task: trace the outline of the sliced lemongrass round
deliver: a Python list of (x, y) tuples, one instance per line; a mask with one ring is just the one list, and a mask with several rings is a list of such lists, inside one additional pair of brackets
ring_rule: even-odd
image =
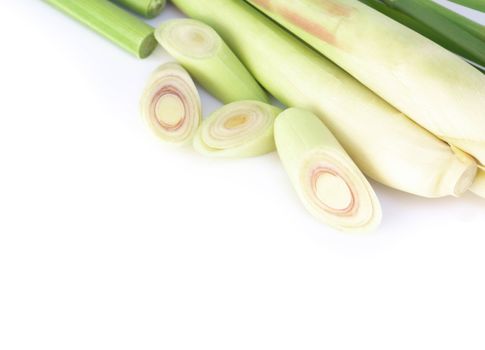
[(195, 85), (190, 76), (181, 66), (175, 63), (168, 63), (159, 67), (152, 75), (146, 87), (141, 100), (141, 109), (142, 115), (150, 127), (158, 137), (165, 141), (177, 144), (184, 144), (192, 140), (201, 122), (201, 103), (199, 95)]
[(470, 191), (479, 196), (485, 198), (485, 167), (481, 166), (478, 168), (480, 168), (478, 172), (474, 182), (471, 188), (470, 187)]
[(328, 129), (314, 114), (300, 109), (292, 108), (285, 111), (278, 116), (275, 123), (275, 141), (279, 155), (300, 198), (307, 209), (311, 213), (317, 218), (333, 227), (344, 231), (361, 232), (373, 230), (379, 225), (382, 217), (381, 208), (376, 195), (368, 181)]
[(204, 23), (190, 19), (175, 19), (164, 23), (154, 32), (157, 40), (164, 48), (171, 55), (189, 71), (194, 78), (212, 94), (223, 102), (227, 103), (244, 100), (253, 100), (268, 102), (268, 96), (237, 57), (224, 42), (214, 29)]
[(275, 151), (274, 134), (274, 120), (281, 111), (280, 109), (271, 105), (257, 101), (239, 101), (224, 106), (216, 111), (204, 121), (196, 134), (194, 138), (194, 148), (200, 153), (208, 156), (221, 157), (247, 157), (258, 156)]

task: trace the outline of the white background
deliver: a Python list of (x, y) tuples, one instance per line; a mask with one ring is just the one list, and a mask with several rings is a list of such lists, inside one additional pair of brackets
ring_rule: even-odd
[[(341, 234), (319, 223), (305, 212), (291, 187), (276, 154), (248, 160), (210, 160), (193, 153), (190, 149), (177, 150), (162, 144), (147, 129), (138, 114), (138, 101), (147, 77), (158, 64), (169, 59), (159, 48), (149, 59), (140, 62), (40, 1), (4, 1), (0, 11), (1, 54), (0, 80), (0, 350), (27, 349), (164, 349), (168, 350), (189, 349), (360, 349), (485, 349), (485, 201), (468, 193), (461, 198), (426, 200), (375, 185), (385, 213), (381, 229), (373, 235), (357, 236)], [(202, 91), (205, 115), (220, 105)], [(163, 16), (151, 22), (155, 24), (180, 13), (169, 6)], [(475, 18), (485, 23), (484, 16), (475, 12)]]

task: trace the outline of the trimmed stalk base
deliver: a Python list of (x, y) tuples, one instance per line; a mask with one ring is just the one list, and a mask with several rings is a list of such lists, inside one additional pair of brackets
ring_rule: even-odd
[(485, 168), (481, 168), (483, 169), (480, 169), (470, 190), (470, 191), (479, 196), (483, 198), (485, 198)]

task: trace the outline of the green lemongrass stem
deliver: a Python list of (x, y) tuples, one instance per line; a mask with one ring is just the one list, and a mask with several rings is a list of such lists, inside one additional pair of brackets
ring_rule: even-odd
[(159, 67), (151, 76), (141, 99), (141, 113), (151, 130), (162, 140), (179, 145), (183, 145), (191, 141), (197, 130), (201, 122), (201, 101), (195, 85), (190, 76), (181, 66), (175, 63), (168, 63)]
[(281, 109), (268, 104), (257, 101), (238, 101), (224, 106), (216, 111), (203, 122), (196, 135), (193, 144), (196, 151), (206, 156), (239, 158), (244, 157), (253, 157), (262, 155), (275, 151), (274, 134), (274, 122)]
[(275, 140), (278, 153), (295, 189), (304, 205), (314, 216), (333, 227), (345, 231), (361, 232), (374, 230), (381, 222), (381, 208), (377, 197), (368, 181), (335, 138), (320, 120), (314, 114), (300, 109), (292, 108), (283, 112), (277, 119), (275, 123)]
[[(380, 0), (358, 0), (361, 2), (371, 7), (385, 15), (393, 19), (406, 26), (438, 43), (442, 46), (450, 49), (448, 46), (449, 42), (447, 38), (434, 30), (430, 27), (424, 23), (419, 21), (400, 11), (392, 7), (387, 5)], [(447, 43), (447, 45), (443, 45), (443, 41)]]
[(436, 4), (432, 1), (428, 0), (384, 0), (384, 2), (415, 19), (426, 24), (437, 32), (445, 36), (457, 47), (466, 52), (464, 57), (481, 65), (485, 65), (485, 43), (451, 20), (439, 13), (437, 9), (440, 5)]
[(485, 198), (485, 168), (481, 167), (478, 172), (474, 182), (470, 189), (470, 191), (477, 195), (482, 197)]
[(485, 2), (482, 0), (449, 0), (460, 5), (473, 9), (483, 12), (485, 12)]
[(365, 174), (386, 185), (407, 192), (426, 197), (458, 196), (469, 188), (475, 176), (476, 164), (468, 157), (453, 153), (449, 146), (413, 122), (342, 70), (277, 25), (245, 2), (232, 0), (173, 0), (174, 4), (187, 14), (209, 24), (218, 31), (260, 83), (285, 105), (310, 110), (323, 120)]
[(117, 3), (126, 8), (138, 14), (147, 18), (153, 18), (157, 16), (161, 13), (164, 8), (166, 4), (166, 0), (110, 0), (113, 2)]
[[(285, 27), (351, 74), (368, 87), (416, 122), (443, 140), (469, 153), (485, 165), (485, 75), (460, 58), (424, 37), (356, 0), (305, 0), (297, 1), (275, 0), (248, 0)], [(485, 46), (481, 44), (481, 50), (485, 50)]]
[(446, 17), (450, 20), (481, 40), (485, 42), (485, 26), (466, 17), (437, 3), (432, 2), (432, 5), (436, 12)]
[(155, 31), (155, 36), (158, 41), (177, 61), (183, 65), (200, 84), (216, 97), (224, 103), (228, 103), (243, 100), (256, 100), (268, 103), (268, 98), (266, 94), (249, 72), (221, 38), (214, 29), (204, 23), (190, 19), (175, 19), (165, 23)]
[(157, 44), (153, 34), (154, 30), (152, 27), (106, 0), (85, 0), (81, 1), (63, 0), (46, 0), (47, 3), (51, 4), (73, 18), (84, 24), (132, 54), (139, 58), (144, 58), (150, 55), (153, 51)]
[[(385, 4), (380, 0), (358, 0), (361, 2), (371, 7), (385, 15), (393, 19), (411, 29), (421, 34), (445, 48), (465, 58), (470, 61), (473, 61), (473, 55), (469, 54), (468, 50), (464, 49), (461, 44), (457, 45), (453, 35), (453, 33), (441, 33), (435, 30), (425, 23), (418, 20), (392, 7)], [(469, 20), (437, 4), (436, 3), (437, 11), (441, 11), (445, 15), (444, 11), (449, 12), (451, 17), (458, 21), (458, 18), (453, 17), (451, 14), (454, 14), (478, 26), (481, 26), (479, 24)]]
[[(440, 35), (438, 33), (425, 24), (429, 22), (428, 18), (424, 21), (419, 21), (414, 18), (409, 16), (405, 13), (400, 11), (395, 8), (384, 3), (385, 0), (358, 0), (372, 7), (382, 13), (388, 16), (424, 35), (428, 37), (427, 31), (432, 31), (431, 35)], [(485, 42), (485, 26), (468, 18), (433, 1), (429, 1), (427, 4), (431, 10), (453, 22), (476, 37)], [(424, 26), (426, 29), (422, 31), (420, 26)], [(415, 25), (418, 30), (414, 29)]]

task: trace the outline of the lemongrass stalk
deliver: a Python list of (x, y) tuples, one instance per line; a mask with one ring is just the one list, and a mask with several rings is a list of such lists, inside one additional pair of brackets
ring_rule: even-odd
[[(343, 68), (375, 92), (415, 121), (443, 140), (471, 154), (485, 165), (485, 76), (476, 69), (455, 55), (426, 38), (396, 22), (356, 0), (305, 0), (297, 1), (275, 0), (247, 0)], [(485, 52), (485, 45), (481, 45), (476, 49)]]
[(183, 145), (191, 141), (197, 130), (201, 122), (201, 101), (195, 85), (190, 76), (181, 66), (175, 63), (168, 63), (161, 66), (152, 74), (144, 91), (141, 101), (141, 113), (151, 130), (161, 139), (168, 142), (176, 144)]
[(381, 208), (377, 197), (368, 181), (325, 125), (314, 114), (300, 109), (292, 108), (283, 112), (277, 119), (275, 123), (275, 140), (278, 153), (296, 191), (307, 210), (320, 220), (340, 230), (357, 232), (374, 230), (381, 222)]
[(274, 134), (274, 122), (281, 109), (258, 101), (239, 101), (226, 105), (214, 112), (211, 116), (204, 120), (195, 137), (193, 143), (195, 150), (204, 155), (216, 157), (251, 157), (258, 156), (275, 151)]
[(425, 197), (438, 197), (450, 195), (459, 195), (469, 188), (475, 176), (476, 166), (473, 160), (460, 154), (454, 154), (449, 146), (416, 124), (335, 65), (304, 44), (246, 3), (238, 0), (173, 0), (174, 4), (187, 14), (207, 23), (217, 30), (260, 83), (286, 106), (305, 108), (313, 112), (326, 124), (365, 174), (388, 186)]
[(481, 65), (485, 65), (485, 43), (480, 39), (471, 34), (466, 30), (437, 11), (439, 5), (429, 0), (384, 0), (384, 2), (415, 19), (425, 23), (437, 32), (445, 36), (457, 47), (467, 53), (464, 57)]
[(159, 43), (179, 62), (189, 71), (194, 78), (212, 94), (223, 102), (228, 103), (243, 100), (256, 100), (268, 103), (267, 95), (236, 56), (221, 38), (214, 29), (204, 23), (190, 19), (175, 19), (165, 23), (156, 30), (155, 36)]
[(144, 58), (150, 55), (155, 48), (157, 44), (153, 34), (154, 30), (152, 27), (106, 0), (84, 0), (80, 1), (64, 0), (46, 0), (46, 2), (52, 5), (95, 31), (132, 54), (139, 58)]
[(138, 14), (147, 18), (153, 18), (157, 16), (161, 13), (164, 8), (166, 4), (166, 0), (110, 0), (113, 2), (117, 3), (126, 8)]
[[(454, 34), (447, 31), (443, 33), (435, 30), (427, 24), (428, 21), (424, 22), (414, 18), (392, 7), (385, 4), (380, 0), (358, 0), (361, 2), (369, 6), (409, 28), (423, 35), (445, 48), (473, 62), (474, 56), (469, 53), (469, 52), (461, 43), (457, 44)], [(479, 24), (469, 20), (437, 4), (436, 5), (436, 12), (448, 17), (442, 21), (446, 21), (451, 20), (456, 22), (456, 24), (461, 25), (466, 31), (468, 28), (464, 27), (469, 25), (469, 33), (472, 32), (475, 27), (470, 24), (480, 26)], [(476, 35), (481, 31), (477, 31)]]
[(485, 2), (482, 0), (449, 0), (453, 2), (469, 8), (477, 10), (483, 12), (485, 12)]
[(467, 31), (481, 40), (485, 42), (485, 26), (466, 17), (437, 3), (433, 2), (433, 7), (437, 13), (438, 13), (452, 21)]
[(471, 188), (470, 189), (473, 193), (484, 198), (485, 198), (485, 168), (481, 167), (478, 172), (474, 182)]

